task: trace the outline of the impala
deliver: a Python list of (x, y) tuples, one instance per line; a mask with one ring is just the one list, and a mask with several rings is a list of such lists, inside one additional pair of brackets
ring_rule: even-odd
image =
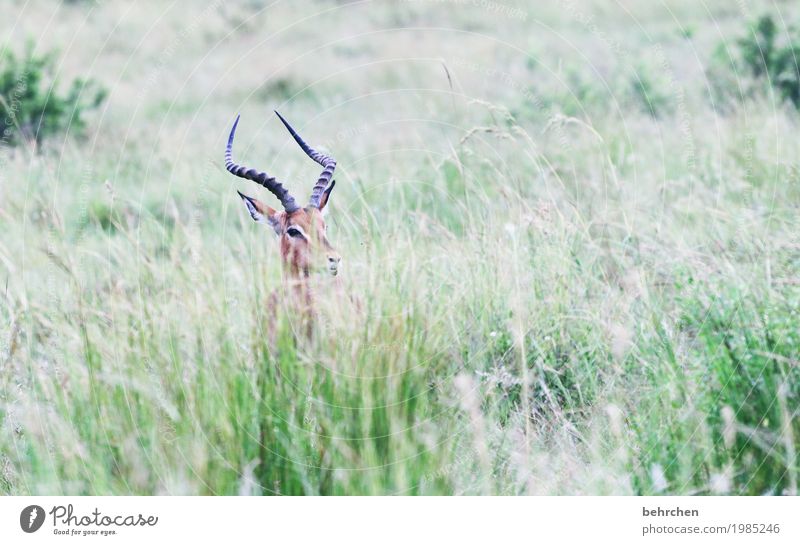
[(276, 110), (278, 117), (301, 148), (310, 158), (321, 165), (323, 169), (312, 189), (308, 205), (302, 208), (285, 187), (269, 174), (234, 163), (232, 156), (232, 147), (239, 120), (238, 115), (230, 131), (225, 154), (226, 169), (234, 175), (254, 182), (268, 189), (280, 202), (283, 210), (277, 210), (254, 198), (238, 192), (253, 220), (270, 226), (279, 237), (280, 251), (285, 278), (294, 289), (294, 302), (300, 302), (308, 312), (312, 308), (311, 289), (308, 279), (311, 271), (322, 269), (335, 276), (340, 270), (341, 257), (332, 246), (327, 237), (323, 214), (336, 181), (331, 179), (337, 163), (334, 159), (311, 148)]

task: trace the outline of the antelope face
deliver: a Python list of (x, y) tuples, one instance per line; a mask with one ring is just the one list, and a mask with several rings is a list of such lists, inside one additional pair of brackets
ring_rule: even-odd
[(309, 204), (305, 207), (300, 207), (288, 191), (273, 177), (264, 172), (238, 165), (232, 160), (232, 145), (239, 118), (232, 127), (225, 153), (226, 169), (234, 175), (253, 181), (265, 187), (277, 197), (283, 206), (283, 211), (278, 211), (251, 197), (238, 192), (252, 218), (257, 222), (270, 225), (280, 239), (281, 256), (290, 273), (296, 276), (302, 273), (305, 277), (313, 270), (324, 270), (335, 276), (340, 270), (341, 257), (332, 246), (327, 237), (327, 228), (323, 215), (335, 184), (332, 176), (337, 163), (333, 158), (322, 154), (307, 145), (288, 123), (278, 113), (278, 116), (295, 140), (309, 157), (324, 167), (312, 190)]
[(327, 227), (320, 209), (312, 207), (308, 207), (286, 215), (279, 234), (281, 238), (281, 253), (287, 263), (298, 270), (307, 273), (312, 270), (324, 270), (336, 277), (340, 269), (341, 257), (331, 245), (327, 236)]
[(327, 236), (327, 227), (322, 211), (327, 203), (327, 199), (335, 182), (333, 182), (323, 196), (320, 208), (310, 206), (298, 209), (292, 212), (278, 211), (266, 205), (257, 199), (239, 193), (252, 218), (257, 222), (269, 225), (279, 237), (281, 256), (285, 264), (295, 273), (325, 270), (333, 276), (337, 275), (340, 269), (341, 257), (331, 244)]

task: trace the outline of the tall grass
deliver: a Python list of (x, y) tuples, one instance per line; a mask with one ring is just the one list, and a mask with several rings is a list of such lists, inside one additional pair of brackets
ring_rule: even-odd
[[(0, 209), (3, 296), (0, 383), (0, 491), (11, 494), (797, 494), (800, 385), (798, 243), (797, 113), (762, 95), (719, 113), (701, 85), (679, 82), (686, 94), (657, 95), (672, 104), (656, 115), (634, 95), (624, 62), (606, 69), (623, 75), (562, 111), (563, 80), (464, 33), (455, 58), (432, 61), (398, 60), (364, 70), (356, 53), (385, 60), (407, 46), (420, 54), (443, 37), (406, 31), (387, 38), (366, 36), (322, 53), (336, 69), (317, 75), (292, 58), (310, 49), (298, 37), (274, 45), (269, 56), (289, 62), (278, 88), (246, 70), (235, 86), (219, 67), (260, 55), (255, 37), (235, 24), (203, 19), (171, 53), (193, 59), (201, 37), (223, 43), (196, 74), (155, 74), (162, 86), (137, 94), (135, 77), (124, 74), (111, 90), (107, 115), (96, 120), (97, 139), (42, 150), (4, 149)], [(339, 282), (317, 278), (317, 332), (308, 339), (286, 307), (266, 304), (281, 278), (277, 244), (269, 231), (250, 221), (233, 188), (271, 198), (231, 178), (219, 165), (225, 130), (236, 111), (242, 110), (241, 159), (281, 176), (299, 196), (309, 189), (317, 171), (267, 114), (277, 106), (311, 142), (325, 142), (340, 164), (330, 210), (330, 237), (345, 258)], [(410, 5), (370, 12), (379, 23), (409, 17), (442, 17), (441, 6)], [(149, 25), (111, 2), (93, 13), (97, 26), (119, 17), (124, 34)], [(146, 44), (144, 51), (120, 53), (121, 43), (97, 57), (112, 74), (120, 54), (151, 59), (164, 44)], [(560, 13), (545, 20), (591, 45), (599, 39)], [(268, 24), (276, 15), (240, 7), (226, 19)], [(494, 61), (509, 72), (504, 84), (481, 71)], [(686, 40), (678, 31), (663, 48), (679, 57)], [(510, 37), (525, 36), (531, 21), (507, 21)], [(536, 50), (565, 46), (548, 34)], [(239, 39), (234, 45), (219, 35), (226, 23)], [(326, 13), (334, 29), (350, 11)], [(524, 87), (545, 99), (533, 108)], [(471, 11), (454, 22), (478, 25)], [(598, 19), (615, 32), (613, 13)], [(205, 78), (222, 83), (206, 94)], [(160, 25), (181, 20), (173, 10)], [(84, 17), (77, 6), (63, 16)], [(725, 7), (714, 10), (725, 27)], [(282, 17), (300, 17), (283, 5)], [(477, 65), (463, 64), (466, 50)]]

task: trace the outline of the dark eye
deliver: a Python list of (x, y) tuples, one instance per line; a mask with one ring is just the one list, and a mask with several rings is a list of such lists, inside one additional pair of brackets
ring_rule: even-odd
[(293, 227), (291, 227), (287, 229), (287, 234), (292, 237), (301, 237), (303, 236), (301, 232), (297, 229)]

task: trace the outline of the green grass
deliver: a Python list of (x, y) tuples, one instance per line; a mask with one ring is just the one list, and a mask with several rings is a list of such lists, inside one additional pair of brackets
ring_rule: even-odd
[[(0, 151), (0, 489), (5, 494), (797, 494), (800, 435), (800, 264), (797, 111), (766, 93), (720, 106), (702, 79), (719, 40), (739, 37), (743, 23), (727, 2), (710, 2), (708, 12), (681, 1), (664, 10), (613, 11), (588, 0), (574, 3), (606, 34), (591, 32), (566, 10), (520, 2), (525, 20), (436, 2), (412, 2), (368, 9), (324, 2), (268, 8), (244, 2), (192, 23), (187, 6), (134, 14), (122, 3), (60, 6), (59, 21), (44, 32), (34, 18), (52, 8), (44, 1), (14, 7), (21, 22), (0, 39), (29, 35), (46, 50), (54, 40), (76, 37), (62, 53), (64, 75), (94, 78), (110, 90), (106, 109), (87, 119), (90, 137)], [(227, 175), (221, 165), (224, 138), (236, 112), (242, 112), (236, 152), (241, 161), (277, 174), (300, 199), (306, 197), (318, 172), (270, 113), (277, 107), (312, 144), (324, 144), (339, 162), (329, 218), (330, 237), (345, 259), (339, 286), (319, 277), (317, 335), (307, 340), (286, 308), (270, 309), (267, 296), (281, 284), (275, 236), (250, 220), (234, 189), (274, 202), (263, 190)], [(642, 67), (634, 54), (656, 44), (668, 64)], [(102, 49), (82, 37), (119, 26)], [(321, 38), (315, 30), (323, 20), (332, 35)], [(630, 16), (642, 21), (644, 31), (631, 31)], [(536, 21), (557, 32), (530, 32)], [(506, 45), (492, 40), (501, 22)]]

